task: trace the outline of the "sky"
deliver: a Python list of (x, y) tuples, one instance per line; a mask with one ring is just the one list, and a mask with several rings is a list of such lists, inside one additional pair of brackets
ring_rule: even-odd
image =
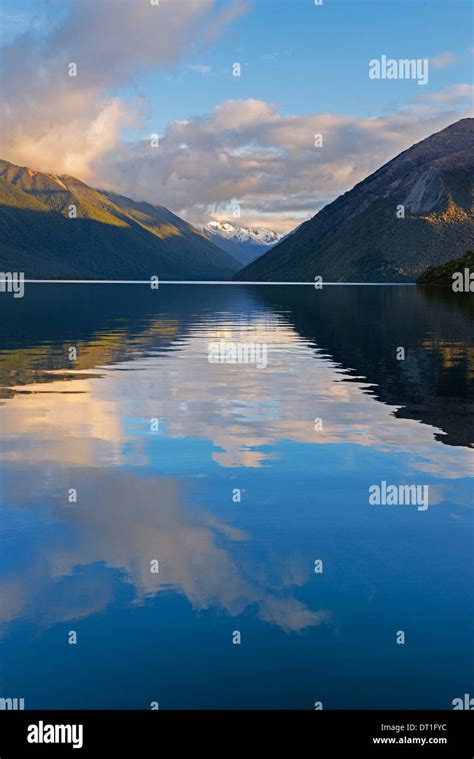
[[(71, 174), (95, 186), (165, 206), (197, 225), (217, 218), (287, 232), (412, 144), (466, 116), (472, 116), (473, 11), (470, 0), (344, 0), (302, 0), (0, 0), (0, 158), (57, 174)], [(428, 82), (422, 85), (417, 78), (374, 79), (369, 76), (369, 60), (387, 58), (428, 60)], [(76, 76), (70, 76), (70, 63), (76, 64)]]

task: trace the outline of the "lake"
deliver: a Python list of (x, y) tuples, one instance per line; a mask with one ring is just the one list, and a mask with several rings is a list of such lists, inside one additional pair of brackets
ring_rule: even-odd
[[(157, 292), (140, 285), (29, 285), (22, 300), (0, 295), (0, 482), (1, 528), (0, 581), (1, 639), (0, 698), (24, 698), (26, 709), (268, 708), (273, 709), (451, 709), (452, 700), (472, 691), (473, 522), (474, 348), (472, 338), (473, 296), (440, 290), (376, 286), (285, 287), (161, 285)], [(385, 493), (391, 488), (395, 498), (370, 502), (370, 493)]]

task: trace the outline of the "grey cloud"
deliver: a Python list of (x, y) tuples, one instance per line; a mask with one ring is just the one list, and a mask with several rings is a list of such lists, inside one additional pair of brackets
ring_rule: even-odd
[[(305, 116), (282, 116), (272, 104), (251, 99), (225, 101), (210, 114), (170, 124), (161, 139), (159, 148), (151, 148), (147, 141), (132, 145), (122, 145), (120, 150), (104, 156), (98, 168), (103, 182), (135, 197), (164, 205), (197, 223), (209, 210), (228, 216), (234, 201), (240, 203), (243, 217), (250, 215), (264, 223), (266, 215), (289, 211), (309, 218), (328, 200), (349, 189), (404, 149), (467, 114), (470, 90), (465, 84), (419, 99), (412, 107), (376, 118), (312, 114)], [(315, 134), (323, 135), (323, 146), (319, 148), (314, 145)]]

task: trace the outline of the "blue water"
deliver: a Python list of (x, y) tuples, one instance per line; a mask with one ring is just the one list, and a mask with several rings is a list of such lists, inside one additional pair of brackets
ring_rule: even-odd
[[(330, 287), (321, 291), (297, 287), (164, 286), (152, 293), (145, 286), (28, 285), (24, 300), (0, 297), (0, 489), (1, 523), (0, 584), (1, 647), (0, 697), (23, 697), (27, 708), (148, 708), (155, 700), (161, 708), (312, 708), (320, 701), (324, 708), (451, 708), (452, 699), (472, 691), (473, 391), (472, 296), (400, 287)], [(382, 483), (429, 486), (429, 507), (369, 505), (369, 486)], [(209, 344), (218, 341), (266, 345), (267, 365), (208, 363)], [(69, 489), (77, 490), (77, 502), (68, 502)], [(77, 360), (69, 361), (69, 347), (77, 348)], [(398, 347), (405, 347), (405, 360), (395, 358)], [(77, 644), (68, 643), (70, 631), (77, 633)], [(323, 572), (314, 572), (316, 560), (323, 561)], [(160, 572), (149, 571), (156, 558)], [(396, 643), (401, 630), (406, 643)]]

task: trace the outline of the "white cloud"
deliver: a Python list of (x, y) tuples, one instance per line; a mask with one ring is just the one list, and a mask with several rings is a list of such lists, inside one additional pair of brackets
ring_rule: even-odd
[(420, 97), (421, 102), (429, 102), (441, 105), (455, 106), (463, 101), (467, 104), (474, 102), (474, 85), (470, 84), (459, 84), (447, 87), (437, 92), (422, 94)]
[[(162, 0), (158, 6), (134, 0), (116, 0), (112, 3), (93, 0), (74, 0), (68, 13), (63, 12), (57, 25), (47, 29), (43, 35), (36, 34), (33, 22), (31, 31), (16, 37), (1, 49), (1, 88), (2, 92), (0, 154), (12, 161), (48, 171), (76, 173), (86, 182), (94, 179), (94, 164), (99, 157), (119, 145), (119, 132), (125, 126), (138, 125), (143, 117), (145, 103), (136, 98), (127, 102), (117, 96), (117, 89), (133, 82), (144, 71), (161, 66), (174, 65), (184, 52), (199, 51), (246, 7), (237, 0), (224, 12), (218, 10), (216, 0), (187, 0), (181, 3), (178, 12), (175, 0)], [(68, 76), (69, 63), (77, 64), (77, 77)]]
[(194, 73), (198, 73), (204, 75), (209, 74), (211, 71), (211, 67), (206, 65), (196, 64), (190, 64), (186, 66), (188, 70)]
[(452, 52), (446, 51), (435, 56), (429, 58), (429, 64), (431, 68), (438, 69), (443, 69), (450, 66), (455, 64), (458, 60), (456, 55)]
[[(135, 145), (122, 145), (120, 151), (105, 156), (98, 167), (102, 181), (140, 199), (163, 204), (196, 223), (211, 214), (218, 218), (229, 218), (236, 203), (240, 204), (243, 221), (286, 231), (313, 214), (327, 202), (347, 190), (406, 148), (468, 114), (472, 90), (469, 85), (460, 84), (436, 93), (420, 96), (412, 106), (375, 118), (325, 114), (297, 116), (281, 115), (273, 104), (254, 99), (225, 101), (208, 115), (169, 124), (161, 140), (159, 149), (151, 149), (146, 141)], [(323, 147), (315, 148), (314, 137), (319, 132), (323, 137)]]

